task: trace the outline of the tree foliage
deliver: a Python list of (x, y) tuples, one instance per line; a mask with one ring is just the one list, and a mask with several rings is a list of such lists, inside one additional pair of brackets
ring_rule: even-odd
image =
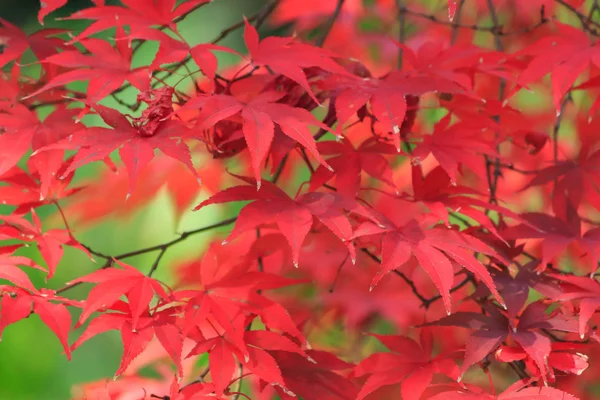
[[(73, 399), (334, 399), (596, 399), (600, 349), (596, 312), (600, 307), (600, 283), (596, 278), (600, 257), (600, 137), (598, 89), (600, 85), (600, 4), (594, 0), (429, 0), (268, 0), (259, 11), (216, 33), (213, 42), (193, 44), (179, 24), (212, 6), (210, 0), (122, 0), (117, 6), (94, 0), (92, 5), (66, 18), (86, 23), (77, 31), (47, 27), (30, 34), (0, 18), (0, 201), (6, 206), (0, 220), (0, 330), (36, 314), (58, 338), (68, 359), (83, 343), (110, 330), (118, 331), (124, 347), (120, 365), (115, 366), (115, 381), (99, 380), (73, 389)], [(110, 217), (123, 218), (143, 209), (163, 191), (171, 197), (179, 222), (191, 210), (222, 208), (231, 215), (218, 223), (180, 232), (174, 240), (120, 254), (108, 254), (77, 239), (77, 232)], [(66, 248), (76, 248), (96, 263), (96, 269), (55, 289), (33, 284), (32, 273), (53, 280)], [(199, 256), (166, 263), (163, 256), (179, 243), (198, 241), (200, 233), (209, 241)], [(48, 22), (67, 0), (42, 1), (39, 22)], [(242, 32), (246, 51), (241, 52), (219, 44), (226, 36)], [(38, 217), (37, 209), (52, 209), (61, 225), (50, 227)], [(129, 258), (152, 253), (156, 259), (149, 265), (130, 265)], [(131, 61), (155, 44), (152, 60), (140, 66)], [(90, 164), (101, 166), (93, 178), (82, 180), (76, 176)], [(263, 36), (266, 25), (287, 29), (287, 36)], [(229, 53), (238, 60), (232, 67), (218, 66), (221, 53)], [(173, 280), (163, 282), (154, 276), (158, 269), (170, 270)], [(69, 294), (79, 285), (90, 288), (84, 299)], [(21, 255), (25, 246), (38, 249), (40, 258)]]

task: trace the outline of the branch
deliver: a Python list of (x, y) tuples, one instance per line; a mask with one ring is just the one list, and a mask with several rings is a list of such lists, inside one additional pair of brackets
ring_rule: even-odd
[[(399, 43), (403, 44), (405, 40), (406, 26), (406, 17), (405, 19), (407, 9), (402, 5), (402, 0), (396, 0), (396, 5), (398, 9), (399, 34), (398, 39)], [(397, 64), (397, 69), (401, 70), (403, 63), (403, 50), (400, 46), (399, 49)]]
[(340, 14), (344, 4), (345, 0), (337, 0), (336, 6), (333, 13), (327, 22), (327, 23), (323, 32), (315, 44), (319, 47), (322, 47), (332, 28)]
[(524, 170), (514, 166), (513, 164), (505, 164), (499, 163), (498, 166), (500, 168), (508, 169), (519, 173), (527, 175), (532, 174), (537, 174), (541, 172), (538, 170)]
[[(265, 6), (259, 11), (246, 19), (250, 22), (255, 22), (255, 26), (257, 29), (263, 24), (266, 19), (275, 9), (280, 1), (281, 0), (276, 0), (269, 3)], [(215, 44), (226, 38), (227, 36), (245, 25), (245, 21), (243, 20), (221, 31), (219, 35), (210, 43)]]
[(559, 4), (563, 6), (576, 15), (582, 24), (583, 28), (590, 33), (595, 36), (600, 36), (600, 24), (592, 20), (572, 6), (563, 0), (554, 0)]
[[(433, 303), (442, 298), (441, 294), (436, 295), (430, 298), (427, 298), (420, 293), (417, 288), (414, 282), (403, 273), (396, 270), (391, 271), (402, 279), (408, 284), (412, 291), (415, 295), (421, 302), (421, 307), (428, 309)], [(470, 282), (474, 281), (472, 276), (468, 272), (466, 278), (455, 286), (450, 289), (450, 294), (460, 289)], [(361, 248), (361, 251), (367, 255), (374, 261), (381, 264), (381, 260), (374, 254), (365, 248)]]
[[(391, 271), (405, 281), (410, 287), (412, 291), (419, 300), (424, 304), (428, 303), (430, 300), (423, 296), (418, 290), (414, 282), (410, 279), (403, 273), (394, 269)], [(366, 248), (361, 248), (361, 251), (367, 255), (374, 261), (381, 264), (381, 260), (376, 255), (372, 253)]]
[(405, 14), (420, 18), (426, 19), (437, 24), (453, 27), (453, 38), (456, 34), (454, 32), (458, 30), (459, 28), (492, 33), (498, 36), (517, 36), (531, 32), (535, 30), (554, 19), (554, 17), (550, 18), (542, 17), (538, 23), (518, 30), (508, 32), (504, 32), (502, 26), (496, 23), (492, 26), (481, 26), (474, 24), (469, 25), (467, 24), (459, 24), (457, 18), (459, 17), (464, 0), (459, 5), (454, 22), (443, 20), (433, 15), (412, 10), (404, 7)]
[(553, 147), (553, 158), (555, 165), (558, 160), (558, 135), (563, 116), (564, 110), (568, 101), (570, 100), (570, 91), (569, 94), (564, 97), (561, 103), (560, 110), (557, 114), (556, 120), (553, 129), (552, 133)]
[[(258, 29), (275, 9), (281, 0), (274, 0), (263, 7), (263, 8), (253, 15), (247, 18), (249, 22), (255, 22), (255, 27)], [(246, 21), (242, 20), (221, 31), (217, 37), (210, 42), (212, 44), (216, 44), (224, 39), (237, 30), (243, 27)], [(175, 73), (192, 59), (189, 54), (185, 59), (175, 64), (172, 71), (167, 71), (165, 77)], [(131, 83), (127, 83), (114, 91), (112, 94), (117, 94), (131, 87)]]
[(462, 12), (465, 1), (466, 0), (460, 0), (459, 4), (458, 4), (454, 19), (452, 22), (452, 31), (450, 44), (453, 45), (456, 41), (458, 34), (460, 26), (460, 21), (462, 16)]
[[(88, 246), (80, 244), (92, 254), (98, 257), (104, 258), (108, 261), (99, 269), (104, 269), (110, 267), (113, 259), (122, 259), (131, 257), (155, 251), (160, 251), (149, 273), (149, 276), (154, 273), (161, 259), (166, 251), (171, 247), (183, 241), (190, 236), (228, 225), (236, 221), (238, 217), (233, 217), (214, 224), (189, 231), (184, 232), (177, 237), (177, 238), (162, 244), (148, 247), (114, 256), (107, 255), (98, 251), (94, 250)], [(56, 291), (59, 293), (78, 286), (78, 282), (74, 284), (66, 286)]]
[[(501, 175), (499, 158), (495, 158), (493, 162), (494, 167), (492, 172), (490, 156), (485, 155), (486, 165), (486, 174), (490, 196), (489, 202), (493, 204), (497, 204), (496, 192), (497, 190), (498, 180)], [(500, 25), (498, 16), (492, 0), (486, 0), (493, 23), (493, 30), (491, 31), (494, 37), (495, 47), (497, 51), (502, 52), (504, 48), (499, 34), (500, 30)], [(504, 79), (500, 80), (498, 97), (501, 102), (504, 97), (506, 83)], [(499, 124), (500, 120), (499, 116), (495, 116), (493, 119)], [(489, 210), (485, 212), (489, 215)]]

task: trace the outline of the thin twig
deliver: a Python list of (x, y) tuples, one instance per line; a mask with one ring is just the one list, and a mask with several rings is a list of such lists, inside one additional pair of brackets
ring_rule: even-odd
[[(405, 40), (406, 26), (406, 9), (403, 5), (401, 0), (396, 0), (396, 4), (398, 11), (398, 15), (397, 20), (398, 18), (399, 28), (398, 39), (399, 43), (403, 44)], [(397, 63), (397, 69), (401, 71), (403, 64), (403, 50), (400, 46), (399, 49)]]
[(322, 47), (332, 28), (340, 14), (344, 4), (345, 0), (337, 0), (337, 2), (333, 13), (328, 20), (324, 28), (323, 32), (315, 43), (317, 47)]
[[(120, 254), (115, 256), (111, 256), (92, 249), (88, 246), (82, 244), (89, 252), (99, 257), (107, 259), (107, 263), (102, 267), (100, 269), (108, 268), (112, 263), (112, 259), (123, 259), (155, 251), (160, 251), (160, 253), (151, 269), (152, 274), (158, 265), (158, 263), (168, 248), (183, 241), (189, 237), (197, 234), (228, 225), (236, 221), (238, 217), (233, 217), (214, 224), (189, 231), (184, 232), (177, 237), (177, 238), (162, 244), (148, 247), (133, 251)], [(67, 285), (56, 292), (58, 293), (67, 290), (79, 285), (79, 282), (71, 285)]]
[(458, 36), (460, 26), (460, 22), (462, 15), (463, 7), (465, 3), (465, 0), (460, 0), (459, 4), (458, 4), (456, 12), (454, 18), (452, 22), (452, 31), (450, 43), (452, 45), (455, 43)]

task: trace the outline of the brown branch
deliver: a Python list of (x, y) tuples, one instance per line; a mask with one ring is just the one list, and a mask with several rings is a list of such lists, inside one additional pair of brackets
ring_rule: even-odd
[[(275, 0), (269, 3), (256, 13), (246, 19), (250, 22), (254, 22), (257, 29), (261, 26), (268, 17), (275, 9), (281, 0)], [(210, 42), (212, 44), (216, 44), (223, 40), (231, 34), (245, 25), (245, 21), (242, 20), (222, 30), (217, 37)], [(189, 54), (185, 59), (173, 65), (173, 70), (164, 72), (167, 74), (163, 78), (175, 73), (191, 60), (191, 56)], [(115, 90), (112, 94), (117, 94), (122, 92), (132, 86), (129, 82)]]
[(501, 163), (497, 165), (500, 168), (508, 169), (519, 173), (527, 175), (532, 174), (537, 174), (541, 171), (537, 170), (524, 170), (514, 166), (513, 164), (503, 164)]
[[(492, 26), (482, 26), (474, 24), (461, 24), (457, 21), (453, 22), (447, 21), (439, 18), (434, 15), (420, 12), (404, 7), (405, 14), (415, 17), (429, 20), (437, 24), (448, 26), (453, 28), (453, 31), (460, 29), (467, 29), (476, 31), (487, 32), (500, 36), (517, 36), (532, 32), (552, 20), (552, 18), (543, 18), (537, 23), (533, 25), (520, 29), (508, 32), (503, 32), (503, 27), (499, 24), (495, 24)], [(462, 8), (457, 8), (457, 16), (460, 9)]]
[[(106, 259), (107, 261), (100, 269), (111, 267), (113, 259), (123, 259), (156, 251), (160, 251), (160, 252), (151, 269), (149, 275), (151, 275), (156, 269), (164, 253), (171, 247), (183, 241), (189, 237), (194, 235), (212, 230), (221, 227), (226, 226), (236, 221), (238, 217), (233, 217), (214, 224), (203, 227), (193, 230), (184, 232), (175, 239), (159, 245), (151, 246), (137, 250), (120, 254), (115, 256), (111, 256), (100, 252), (80, 243), (85, 248), (93, 255)], [(71, 285), (67, 285), (56, 292), (59, 293), (79, 285), (76, 283)]]
[[(497, 190), (498, 180), (501, 175), (499, 158), (495, 158), (492, 164), (489, 156), (485, 155), (486, 167), (486, 174), (490, 196), (489, 202), (493, 204), (497, 204), (496, 192)], [(504, 48), (499, 34), (500, 30), (500, 25), (498, 16), (492, 0), (487, 0), (488, 7), (493, 24), (494, 29), (490, 31), (493, 35), (496, 50), (502, 52)], [(498, 97), (501, 102), (504, 97), (506, 83), (504, 79), (500, 80)], [(498, 125), (500, 123), (500, 119), (498, 115), (493, 118)], [(489, 215), (489, 210), (485, 212)]]
[(582, 13), (572, 6), (563, 0), (555, 0), (555, 2), (563, 6), (576, 15), (582, 24), (584, 30), (588, 31), (590, 33), (595, 36), (600, 36), (600, 24), (592, 20), (586, 15)]
[[(396, 0), (396, 5), (398, 9), (398, 17), (397, 17), (399, 25), (399, 30), (398, 39), (399, 43), (403, 44), (405, 40), (406, 28), (406, 9), (403, 5), (401, 0)], [(403, 50), (400, 46), (398, 51), (397, 69), (401, 70), (403, 65)]]
[(337, 0), (337, 2), (333, 13), (328, 20), (322, 33), (319, 38), (315, 43), (317, 47), (322, 47), (332, 28), (340, 14), (344, 4), (346, 0)]
[[(432, 297), (428, 298), (422, 295), (417, 288), (415, 283), (403, 273), (396, 270), (392, 270), (391, 272), (398, 276), (408, 285), (415, 296), (419, 299), (421, 303), (421, 307), (428, 309), (433, 303), (442, 298), (441, 294), (436, 295)], [(467, 271), (467, 276), (460, 282), (456, 285), (450, 289), (450, 293), (454, 293), (456, 291), (460, 289), (470, 282), (474, 282), (473, 277)], [(361, 248), (361, 251), (370, 257), (374, 261), (381, 264), (381, 260), (374, 254), (366, 248)]]
[(460, 26), (460, 22), (462, 15), (463, 8), (465, 1), (466, 0), (460, 0), (459, 4), (458, 4), (454, 19), (452, 22), (452, 31), (450, 44), (453, 45), (456, 41), (458, 34)]
[(553, 147), (553, 158), (555, 165), (558, 160), (558, 136), (560, 128), (562, 121), (564, 110), (568, 101), (570, 100), (570, 93), (564, 97), (562, 101), (560, 106), (560, 110), (557, 115), (553, 129), (552, 133)]
[[(394, 269), (394, 270), (390, 271), (405, 281), (404, 282), (408, 284), (412, 291), (419, 300), (424, 304), (428, 303), (429, 299), (423, 296), (418, 290), (414, 282), (403, 273)], [(370, 257), (374, 261), (381, 264), (381, 259), (367, 249), (365, 248), (361, 248), (361, 251)]]

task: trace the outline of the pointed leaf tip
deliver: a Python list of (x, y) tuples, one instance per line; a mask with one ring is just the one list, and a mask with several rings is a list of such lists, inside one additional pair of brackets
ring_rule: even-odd
[(448, 0), (448, 17), (450, 22), (453, 22), (456, 12), (457, 8), (457, 4), (456, 0)]

